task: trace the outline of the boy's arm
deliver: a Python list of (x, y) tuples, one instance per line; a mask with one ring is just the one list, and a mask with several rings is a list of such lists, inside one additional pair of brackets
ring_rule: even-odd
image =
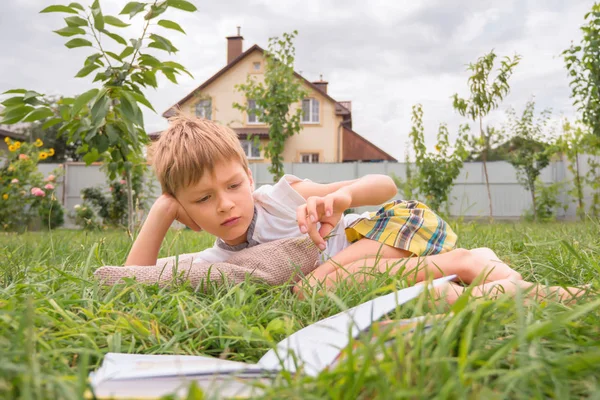
[(169, 228), (174, 221), (178, 220), (192, 229), (197, 231), (201, 230), (187, 215), (182, 209), (178, 201), (174, 198), (168, 195), (161, 195), (153, 205), (130, 251), (124, 266), (148, 266), (156, 264), (160, 247)]
[[(345, 210), (351, 207), (356, 207), (381, 204), (391, 199), (397, 192), (397, 188), (394, 182), (390, 177), (383, 175), (369, 175), (356, 180), (326, 184), (321, 184), (304, 181), (296, 182), (291, 186), (307, 200), (306, 204), (297, 208), (297, 219), (299, 228), (302, 233), (308, 233), (312, 240), (321, 250), (325, 249), (325, 238), (334, 228), (342, 217)], [(317, 232), (317, 221), (322, 225)]]
[(352, 201), (349, 207), (356, 207), (381, 204), (389, 200), (397, 194), (397, 188), (392, 178), (386, 175), (367, 175), (361, 178), (353, 180), (336, 182), (328, 184), (323, 184), (307, 181), (299, 181), (290, 185), (307, 200), (311, 197), (324, 197), (337, 191), (343, 191), (350, 195)]

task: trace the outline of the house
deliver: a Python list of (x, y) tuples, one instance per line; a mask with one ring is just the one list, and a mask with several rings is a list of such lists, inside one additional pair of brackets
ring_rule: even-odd
[[(256, 44), (243, 52), (243, 38), (239, 33), (238, 26), (238, 34), (227, 38), (227, 64), (219, 71), (163, 113), (164, 118), (172, 116), (177, 110), (217, 121), (230, 127), (237, 133), (245, 149), (250, 162), (270, 162), (264, 158), (259, 146), (251, 138), (258, 137), (261, 143), (269, 141), (268, 126), (260, 121), (255, 114), (249, 115), (233, 107), (234, 103), (252, 105), (252, 99), (245, 99), (244, 94), (236, 89), (235, 85), (245, 83), (249, 74), (255, 74), (259, 80), (265, 69), (265, 50)], [(303, 128), (300, 133), (287, 139), (283, 156), (283, 162), (302, 162), (306, 163), (368, 161), (398, 161), (354, 131), (352, 127), (352, 109), (350, 101), (338, 102), (329, 95), (327, 90), (328, 82), (321, 80), (311, 83), (295, 71), (295, 75), (310, 95), (295, 107), (301, 107), (305, 110), (302, 122)], [(161, 132), (157, 132), (149, 135), (151, 139), (156, 140)]]

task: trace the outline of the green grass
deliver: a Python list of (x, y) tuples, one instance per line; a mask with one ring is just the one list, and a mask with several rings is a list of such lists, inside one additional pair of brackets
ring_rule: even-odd
[[(0, 236), (0, 398), (53, 399), (81, 399), (89, 371), (96, 369), (107, 351), (165, 354), (201, 354), (255, 362), (275, 343), (304, 326), (407, 284), (401, 278), (382, 275), (362, 288), (349, 282), (330, 296), (298, 300), (290, 291), (253, 284), (214, 288), (207, 293), (196, 293), (187, 285), (162, 289), (130, 283), (108, 288), (97, 285), (92, 272), (101, 265), (121, 265), (131, 243), (124, 231), (93, 233), (58, 231)], [(459, 305), (428, 333), (418, 333), (408, 337), (398, 336), (391, 347), (382, 346), (381, 340), (362, 347), (338, 367), (315, 378), (280, 375), (264, 397), (307, 399), (330, 398), (528, 398), (575, 398), (599, 396), (600, 390), (600, 316), (596, 294), (568, 306), (551, 302), (525, 303), (522, 298), (474, 299)], [(528, 279), (544, 283), (571, 285), (592, 283), (597, 290), (600, 267), (600, 225), (591, 222), (537, 225), (514, 223), (488, 225), (462, 224), (456, 227), (462, 248), (491, 247)], [(196, 251), (211, 245), (211, 237), (182, 230), (168, 233), (161, 256)], [(423, 297), (397, 310), (393, 317), (401, 318), (440, 312)]]

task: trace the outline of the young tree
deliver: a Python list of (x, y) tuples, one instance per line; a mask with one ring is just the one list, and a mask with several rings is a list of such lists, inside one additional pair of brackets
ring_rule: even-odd
[(295, 111), (291, 110), (292, 105), (302, 101), (308, 94), (297, 77), (295, 76), (293, 67), (295, 56), (295, 48), (293, 44), (293, 39), (297, 34), (297, 30), (290, 33), (284, 33), (281, 39), (274, 37), (269, 39), (268, 50), (265, 55), (265, 65), (264, 82), (257, 80), (255, 75), (248, 75), (246, 83), (236, 85), (236, 89), (244, 93), (247, 100), (245, 104), (233, 103), (235, 108), (252, 115), (256, 115), (257, 119), (268, 125), (269, 129), (269, 140), (264, 146), (264, 155), (272, 161), (269, 170), (273, 175), (275, 183), (284, 175), (283, 160), (282, 156), (286, 139), (298, 133), (302, 130), (301, 120), (303, 113), (302, 108), (298, 107)]
[(583, 33), (583, 37), (579, 45), (572, 45), (567, 49), (563, 53), (565, 64), (571, 78), (570, 85), (572, 92), (571, 96), (574, 100), (574, 103), (582, 113), (582, 120), (592, 131), (595, 135), (600, 137), (600, 79), (599, 81), (600, 71), (600, 4), (594, 3), (590, 12), (587, 13), (584, 18), (586, 22), (581, 28)]
[[(425, 197), (427, 204), (434, 210), (440, 212), (448, 212), (448, 200), (450, 192), (468, 154), (464, 146), (468, 129), (467, 125), (462, 125), (454, 147), (450, 145), (447, 126), (444, 124), (440, 124), (435, 147), (436, 153), (428, 152), (425, 145), (424, 136), (423, 113), (422, 106), (418, 104), (413, 106), (412, 125), (410, 134), (416, 161), (417, 177), (412, 178), (420, 194)], [(445, 206), (445, 210), (441, 209)]]
[[(479, 136), (474, 138), (472, 144), (481, 154), (489, 204), (489, 218), (493, 218), (493, 210), (487, 165), (487, 156), (493, 142), (494, 138), (484, 132), (483, 123), (483, 118), (499, 106), (499, 102), (507, 95), (510, 89), (508, 80), (521, 59), (517, 54), (513, 58), (505, 57), (501, 62), (497, 74), (494, 78), (490, 78), (496, 57), (496, 53), (492, 51), (481, 57), (474, 63), (469, 64), (468, 69), (473, 73), (468, 80), (470, 92), (470, 97), (466, 99), (460, 98), (457, 93), (453, 95), (453, 106), (461, 115), (469, 118), (473, 121), (479, 123)], [(488, 130), (487, 133), (494, 134), (495, 130)]]
[[(1, 123), (32, 122), (48, 118), (42, 129), (61, 124), (60, 133), (66, 134), (71, 142), (80, 141), (79, 151), (87, 165), (101, 158), (105, 163), (109, 177), (125, 176), (127, 181), (129, 230), (133, 233), (134, 221), (131, 169), (136, 164), (144, 163), (142, 151), (148, 140), (144, 127), (143, 115), (139, 104), (155, 111), (142, 90), (149, 87), (157, 88), (157, 73), (161, 73), (173, 83), (177, 83), (176, 75), (189, 72), (181, 65), (172, 61), (161, 61), (149, 53), (151, 49), (166, 51), (169, 55), (178, 51), (168, 39), (150, 31), (156, 27), (185, 32), (176, 22), (165, 19), (156, 20), (170, 8), (193, 12), (197, 7), (185, 0), (170, 0), (127, 3), (119, 14), (133, 18), (138, 15), (143, 17), (142, 31), (139, 37), (126, 40), (111, 30), (126, 28), (129, 24), (114, 16), (103, 14), (99, 0), (95, 0), (87, 9), (77, 2), (73, 2), (68, 5), (52, 5), (43, 9), (41, 13), (67, 13), (66, 26), (53, 32), (70, 39), (64, 44), (68, 48), (91, 47), (95, 52), (86, 58), (82, 69), (75, 76), (81, 79), (98, 70), (92, 82), (100, 82), (100, 88), (93, 88), (74, 98), (62, 98), (54, 105), (44, 95), (31, 90), (16, 89), (4, 93), (16, 95), (2, 102), (6, 107), (2, 113), (3, 119)], [(109, 39), (113, 41), (111, 49), (106, 46)]]
[(552, 146), (545, 134), (544, 130), (550, 117), (550, 110), (544, 110), (536, 119), (535, 114), (535, 101), (528, 101), (521, 117), (517, 117), (515, 110), (511, 108), (507, 111), (509, 120), (508, 127), (511, 133), (510, 146), (507, 155), (507, 159), (517, 171), (518, 180), (530, 193), (532, 201), (534, 220), (537, 220), (538, 212), (536, 201), (536, 181), (545, 167), (549, 165), (552, 154), (557, 150)]
[(568, 163), (568, 169), (574, 175), (573, 188), (569, 190), (569, 194), (574, 197), (577, 204), (576, 214), (583, 220), (585, 217), (584, 189), (585, 179), (585, 175), (583, 175), (580, 164), (580, 156), (586, 154), (590, 148), (590, 146), (593, 142), (593, 138), (591, 133), (584, 129), (579, 125), (573, 125), (566, 119), (563, 125), (563, 135), (560, 136), (557, 142), (558, 148), (567, 159)]

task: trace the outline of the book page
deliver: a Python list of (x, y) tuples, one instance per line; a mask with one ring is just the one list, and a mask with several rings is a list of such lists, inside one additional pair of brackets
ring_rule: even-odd
[(97, 371), (90, 374), (91, 383), (95, 386), (106, 380), (117, 380), (148, 379), (156, 377), (179, 376), (190, 376), (239, 373), (250, 374), (269, 373), (260, 365), (219, 359), (214, 357), (175, 355), (150, 355), (136, 354), (106, 353), (102, 365)]
[[(267, 369), (283, 368), (292, 372), (296, 371), (297, 364), (304, 366), (304, 370), (308, 375), (315, 376), (334, 361), (342, 349), (348, 345), (350, 337), (355, 338), (362, 331), (368, 328), (373, 322), (378, 320), (398, 306), (416, 298), (423, 291), (424, 285), (417, 285), (382, 296), (317, 322), (300, 330), (278, 343), (275, 349), (270, 350), (257, 363)], [(434, 280), (431, 285), (435, 287), (454, 279), (454, 275)]]

